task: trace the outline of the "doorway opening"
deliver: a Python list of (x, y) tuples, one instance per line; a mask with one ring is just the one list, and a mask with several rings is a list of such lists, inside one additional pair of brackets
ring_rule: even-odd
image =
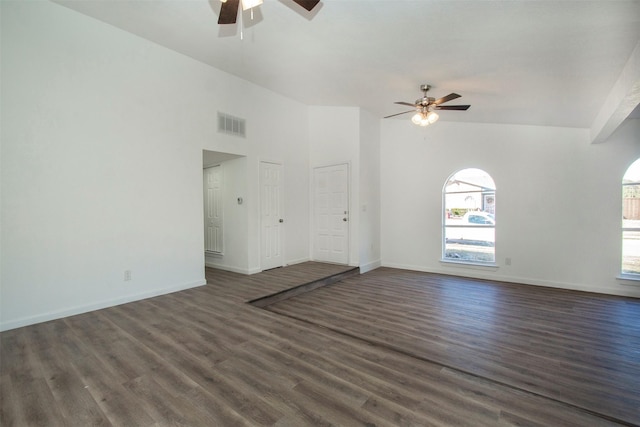
[(236, 254), (242, 250), (238, 247), (239, 235), (245, 235), (246, 224), (238, 220), (238, 214), (235, 210), (238, 188), (245, 184), (239, 182), (238, 176), (243, 176), (245, 168), (244, 162), (238, 160), (245, 156), (207, 150), (203, 150), (202, 165), (203, 181), (203, 210), (204, 260), (205, 266), (228, 269), (224, 266), (235, 266), (238, 262)]

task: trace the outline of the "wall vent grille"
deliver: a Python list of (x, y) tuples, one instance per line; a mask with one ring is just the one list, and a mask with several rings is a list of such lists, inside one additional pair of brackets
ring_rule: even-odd
[(243, 119), (233, 116), (224, 113), (218, 112), (218, 132), (224, 133), (237, 136), (244, 137), (246, 136), (246, 126), (245, 119)]

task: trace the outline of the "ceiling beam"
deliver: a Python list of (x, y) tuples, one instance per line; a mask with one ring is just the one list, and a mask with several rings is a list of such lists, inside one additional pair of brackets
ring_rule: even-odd
[(592, 143), (601, 143), (606, 141), (618, 127), (640, 103), (640, 42), (638, 42), (615, 85), (614, 85), (592, 125), (590, 131)]

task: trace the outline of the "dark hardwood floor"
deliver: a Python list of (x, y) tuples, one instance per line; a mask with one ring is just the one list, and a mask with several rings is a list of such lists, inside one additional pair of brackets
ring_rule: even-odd
[(346, 270), (342, 266), (307, 263), (247, 276), (207, 268), (207, 286), (0, 333), (0, 426), (87, 426), (91, 425), (152, 426), (178, 425), (209, 426), (264, 425), (283, 426), (431, 426), (585, 426), (640, 425), (640, 300), (475, 280), (383, 268), (259, 308), (246, 302)]

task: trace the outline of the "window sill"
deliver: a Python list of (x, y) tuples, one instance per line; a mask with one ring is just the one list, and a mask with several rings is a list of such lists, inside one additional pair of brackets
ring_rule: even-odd
[(624, 285), (632, 285), (639, 286), (640, 284), (640, 275), (630, 274), (620, 274), (615, 278), (619, 281)]
[(440, 259), (440, 264), (447, 266), (453, 266), (466, 268), (470, 269), (487, 270), (497, 271), (499, 267), (496, 263), (483, 263), (468, 261), (461, 261), (446, 259)]

